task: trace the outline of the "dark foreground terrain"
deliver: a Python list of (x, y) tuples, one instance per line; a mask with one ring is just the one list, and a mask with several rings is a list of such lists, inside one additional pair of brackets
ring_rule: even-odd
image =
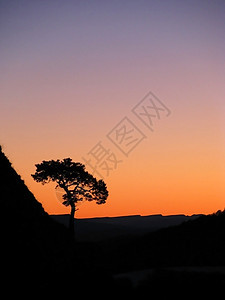
[(1, 221), (1, 291), (8, 297), (45, 297), (75, 297), (96, 296), (100, 297), (119, 296), (134, 297), (146, 296), (150, 299), (198, 299), (211, 296), (215, 297), (223, 292), (225, 284), (224, 268), (225, 264), (225, 212), (218, 212), (214, 214), (205, 216), (203, 215), (176, 225), (163, 228), (139, 235), (135, 234), (111, 235), (110, 238), (75, 241), (70, 235), (67, 228), (48, 215), (12, 167), (8, 159), (0, 148), (0, 181), (2, 216)]

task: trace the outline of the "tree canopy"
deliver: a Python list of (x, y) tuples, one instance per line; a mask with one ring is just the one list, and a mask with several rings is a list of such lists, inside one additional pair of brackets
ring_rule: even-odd
[(96, 201), (96, 204), (104, 204), (108, 196), (108, 191), (105, 183), (102, 179), (98, 180), (92, 175), (85, 170), (85, 166), (81, 163), (77, 162), (73, 162), (71, 158), (66, 158), (62, 160), (56, 160), (44, 161), (40, 164), (36, 164), (36, 173), (31, 175), (35, 181), (44, 184), (51, 182), (56, 182), (57, 186), (61, 188), (66, 192), (63, 196), (63, 204), (66, 206), (71, 206), (71, 214), (70, 223), (71, 231), (73, 226), (74, 213), (76, 209), (76, 204), (81, 201)]

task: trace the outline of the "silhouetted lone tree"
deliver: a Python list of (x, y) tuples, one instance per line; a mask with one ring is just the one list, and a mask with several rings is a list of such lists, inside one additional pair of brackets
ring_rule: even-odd
[(44, 161), (40, 164), (36, 164), (36, 173), (31, 175), (36, 182), (40, 182), (44, 184), (51, 182), (56, 182), (58, 187), (62, 188), (66, 192), (63, 196), (63, 204), (66, 206), (71, 206), (71, 211), (69, 223), (69, 227), (72, 234), (74, 235), (74, 217), (77, 203), (84, 200), (91, 201), (96, 201), (97, 204), (104, 204), (108, 196), (108, 191), (106, 185), (103, 180), (98, 180), (93, 176), (86, 171), (84, 164), (72, 162), (71, 158), (66, 158), (61, 161), (59, 160)]

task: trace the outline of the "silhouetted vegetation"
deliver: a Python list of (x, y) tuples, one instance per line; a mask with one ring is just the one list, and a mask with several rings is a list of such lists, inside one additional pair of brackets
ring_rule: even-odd
[(69, 225), (70, 231), (74, 237), (74, 216), (76, 208), (76, 205), (80, 202), (87, 200), (88, 201), (96, 201), (97, 204), (104, 204), (108, 196), (108, 192), (105, 184), (103, 180), (98, 180), (93, 176), (85, 170), (84, 164), (72, 162), (71, 158), (66, 158), (61, 161), (59, 160), (44, 161), (40, 164), (36, 164), (36, 170), (35, 174), (31, 175), (35, 181), (45, 184), (51, 181), (57, 183), (57, 187), (59, 187), (64, 190), (64, 194), (62, 195), (63, 201), (62, 203), (66, 206), (71, 206), (71, 211)]
[[(2, 225), (1, 244), (2, 253), (1, 258), (2, 292), (7, 292), (8, 298), (11, 291), (16, 296), (38, 296), (38, 294), (52, 297), (61, 295), (65, 297), (74, 291), (85, 297), (86, 295), (99, 296), (106, 290), (107, 295), (116, 296), (124, 294), (126, 297), (145, 294), (151, 299), (168, 299), (169, 296), (178, 299), (200, 298), (205, 295), (221, 292), (225, 282), (225, 211), (219, 211), (214, 214), (200, 217), (173, 227), (166, 228), (140, 236), (126, 236), (104, 240), (97, 242), (79, 242), (75, 244), (67, 228), (53, 220), (45, 211), (26, 186), (23, 181), (13, 168), (7, 158), (0, 149), (0, 181), (2, 216)], [(149, 270), (149, 274), (134, 284), (129, 276), (130, 272), (143, 272)]]

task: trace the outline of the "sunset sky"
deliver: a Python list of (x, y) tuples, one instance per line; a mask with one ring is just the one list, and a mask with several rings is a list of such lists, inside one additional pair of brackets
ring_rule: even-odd
[[(3, 150), (36, 198), (50, 214), (70, 213), (69, 208), (64, 207), (56, 197), (54, 182), (43, 186), (32, 179), (31, 174), (35, 172), (35, 165), (43, 160), (70, 158), (86, 165), (89, 172), (93, 171), (87, 161), (94, 162), (94, 149), (99, 146), (108, 151), (98, 166), (98, 171), (102, 171), (110, 194), (106, 204), (84, 203), (75, 214), (78, 218), (140, 214), (182, 214), (211, 213), (225, 208), (225, 32), (225, 0), (155, 1), (61, 1), (2, 0), (0, 6), (0, 140)], [(149, 119), (140, 112), (147, 106), (153, 117)], [(151, 103), (162, 109), (157, 111), (151, 110)], [(103, 167), (111, 163), (109, 174)], [(122, 129), (126, 129), (127, 135), (122, 135)], [(142, 120), (153, 122), (151, 126)]]

